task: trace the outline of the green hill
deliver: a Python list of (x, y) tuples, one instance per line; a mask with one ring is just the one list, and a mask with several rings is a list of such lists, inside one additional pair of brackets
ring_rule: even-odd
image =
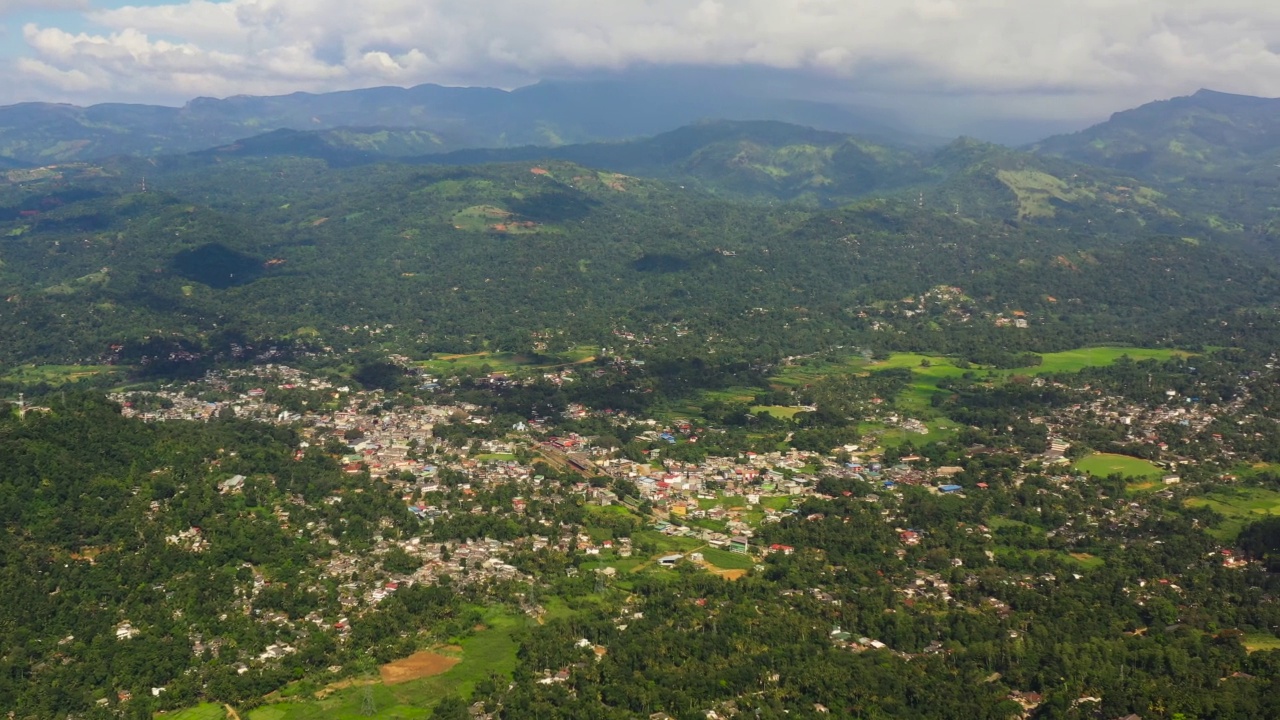
[(422, 85), (410, 88), (385, 87), (319, 94), (303, 93), (266, 97), (197, 98), (180, 107), (110, 104), (83, 107), (43, 102), (0, 107), (0, 156), (35, 165), (100, 159), (119, 154), (143, 156), (198, 151), (275, 130), (328, 131), (333, 145), (387, 155), (410, 155), (479, 147), (548, 146), (646, 136), (708, 117), (753, 119), (768, 118), (911, 140), (874, 112), (835, 105), (755, 96), (727, 86), (709, 86), (692, 78), (646, 77), (642, 74), (590, 81), (548, 81), (510, 91), (489, 88)]
[[(1231, 240), (1196, 243), (1152, 233), (1085, 233), (1067, 214), (1049, 223), (962, 214), (889, 197), (828, 210), (733, 202), (670, 184), (558, 161), (458, 167), (375, 164), (333, 167), (319, 160), (279, 157), (258, 160), (232, 159), (165, 170), (140, 161), (62, 168), (48, 178), (0, 187), (0, 285), (4, 359), (80, 361), (181, 352), (205, 355), (244, 338), (295, 339), (353, 346), (379, 344), (434, 350), (529, 349), (550, 331), (558, 345), (607, 343), (620, 328), (669, 338), (662, 344), (747, 358), (848, 342), (894, 348), (964, 351), (982, 346), (1045, 350), (1099, 342), (1210, 342), (1232, 332), (1242, 313), (1260, 312), (1276, 298), (1275, 267)], [(1023, 190), (1028, 205), (1087, 190), (995, 164), (981, 172)], [(1017, 309), (1032, 318), (1026, 331), (997, 326), (996, 318)], [(937, 287), (959, 287), (964, 299), (929, 300)], [(1022, 200), (1004, 184), (1011, 207)], [(144, 172), (149, 192), (139, 193)]]
[(1201, 90), (1193, 95), (1152, 103), (1113, 115), (1108, 121), (1078, 133), (1046, 139), (1032, 147), (1035, 152), (1113, 169), (1136, 176), (1164, 180), (1216, 176), (1244, 175), (1265, 177), (1274, 181), (1276, 161), (1280, 161), (1280, 100), (1266, 99)]

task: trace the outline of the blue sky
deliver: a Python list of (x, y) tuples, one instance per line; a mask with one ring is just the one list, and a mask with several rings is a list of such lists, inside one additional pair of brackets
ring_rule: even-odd
[[(13, 57), (19, 55), (26, 49), (21, 30), (26, 23), (33, 23), (43, 26), (59, 27), (70, 32), (84, 32), (93, 30), (92, 24), (87, 21), (84, 11), (76, 10), (53, 10), (41, 9), (41, 5), (48, 5), (53, 3), (42, 3), (37, 0), (31, 0), (27, 6), (7, 13), (0, 11), (0, 57)], [(85, 4), (89, 10), (114, 9), (129, 6), (150, 7), (173, 4), (175, 0), (86, 0)], [(75, 3), (63, 3), (71, 6)]]

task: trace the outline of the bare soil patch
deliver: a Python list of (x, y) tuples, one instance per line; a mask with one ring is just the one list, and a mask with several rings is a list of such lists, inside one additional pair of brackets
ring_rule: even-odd
[(406, 658), (381, 666), (380, 672), (384, 686), (402, 683), (421, 678), (435, 676), (445, 672), (461, 661), (460, 657), (451, 657), (432, 652), (420, 652)]

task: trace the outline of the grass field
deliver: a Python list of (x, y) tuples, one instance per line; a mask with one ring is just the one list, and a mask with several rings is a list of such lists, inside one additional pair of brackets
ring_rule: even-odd
[(206, 703), (195, 707), (161, 715), (157, 714), (153, 717), (169, 720), (224, 720), (226, 716), (225, 710), (219, 704)]
[(1104, 560), (1087, 553), (1068, 553), (1060, 551), (1043, 549), (1039, 550), (1014, 548), (1002, 546), (997, 546), (994, 551), (997, 556), (1013, 558), (1021, 556), (1028, 557), (1042, 557), (1053, 558), (1063, 562), (1072, 564), (1082, 569), (1089, 570), (1100, 568), (1105, 564)]
[(1239, 487), (1224, 487), (1213, 491), (1204, 496), (1186, 499), (1185, 504), (1190, 507), (1207, 507), (1213, 509), (1224, 517), (1224, 521), (1209, 531), (1215, 536), (1224, 540), (1231, 540), (1238, 536), (1242, 528), (1251, 522), (1270, 516), (1280, 515), (1280, 492), (1261, 488)]
[(695, 538), (683, 537), (671, 537), (655, 531), (647, 530), (632, 532), (632, 537), (635, 542), (653, 542), (661, 555), (676, 552), (688, 552), (702, 545), (702, 541)]
[(1242, 639), (1242, 643), (1248, 652), (1253, 652), (1275, 650), (1280, 650), (1280, 639), (1272, 635), (1264, 633), (1251, 633), (1245, 635)]
[(507, 210), (492, 205), (477, 205), (465, 209), (452, 216), (455, 229), (471, 232), (495, 232), (507, 234), (532, 234), (540, 231), (543, 226), (523, 220)]
[(424, 368), (439, 373), (468, 371), (479, 372), (484, 366), (488, 366), (490, 372), (503, 373), (512, 373), (522, 370), (542, 370), (587, 363), (594, 359), (593, 348), (583, 346), (576, 348), (565, 353), (553, 356), (532, 357), (510, 353), (483, 352), (470, 354), (452, 355), (436, 355), (431, 359), (418, 364)]
[(22, 384), (37, 384), (42, 382), (56, 386), (85, 379), (106, 373), (118, 374), (124, 371), (122, 367), (110, 366), (23, 365), (8, 370), (0, 374), (0, 380)]
[(698, 551), (702, 553), (707, 563), (721, 569), (730, 570), (748, 570), (754, 567), (755, 561), (749, 556), (714, 548), (708, 547)]
[[(983, 366), (957, 367), (952, 357), (912, 353), (895, 353), (884, 361), (872, 362), (860, 355), (832, 358), (803, 360), (800, 364), (783, 367), (769, 379), (770, 386), (777, 390), (798, 389), (828, 377), (899, 368), (911, 369), (914, 379), (895, 402), (896, 407), (924, 419), (937, 416), (931, 405), (932, 397), (943, 392), (938, 383), (970, 373), (978, 380), (1002, 382), (1015, 375), (1038, 375), (1079, 371), (1087, 367), (1111, 365), (1124, 356), (1136, 360), (1163, 360), (1191, 355), (1185, 351), (1116, 346), (1105, 346), (1042, 354), (1040, 365), (1020, 368), (998, 369)], [(698, 396), (663, 413), (669, 419), (702, 417), (702, 408), (711, 402), (748, 403), (761, 391), (757, 388), (735, 387), (702, 392)], [(928, 423), (931, 430), (930, 436), (923, 436), (889, 430), (884, 433), (884, 444), (891, 446), (900, 444), (908, 439), (926, 443), (948, 438), (952, 430), (945, 426), (934, 428), (934, 423)], [(755, 405), (750, 408), (756, 414), (767, 413), (781, 419), (790, 419), (803, 410), (795, 407)]]
[[(383, 720), (409, 720), (429, 718), (433, 707), (442, 698), (457, 694), (468, 697), (477, 683), (493, 672), (509, 677), (515, 668), (517, 644), (513, 634), (525, 622), (525, 618), (492, 611), (485, 618), (485, 629), (459, 641), (462, 660), (444, 673), (388, 686), (379, 681), (337, 690), (323, 699), (271, 704), (256, 709), (244, 716), (249, 720), (359, 720), (371, 717)], [(365, 712), (366, 692), (371, 697), (375, 712), (371, 715)], [(205, 720), (202, 716), (189, 720)]]
[(1280, 464), (1259, 462), (1251, 464), (1241, 465), (1233, 468), (1233, 472), (1242, 477), (1248, 478), (1255, 477), (1262, 474), (1269, 474), (1276, 475), (1280, 474)]
[(1148, 461), (1142, 459), (1123, 455), (1104, 453), (1096, 453), (1078, 460), (1074, 466), (1078, 471), (1102, 478), (1115, 474), (1130, 478), (1145, 479), (1158, 478), (1165, 472)]
[(806, 411), (802, 408), (798, 407), (772, 406), (751, 406), (751, 413), (758, 415), (763, 413), (767, 413), (781, 419), (791, 420), (798, 414)]
[(1089, 553), (1080, 553), (1069, 553), (1068, 556), (1086, 569), (1095, 569), (1104, 565), (1105, 561)]
[(774, 497), (762, 498), (760, 506), (778, 511), (784, 510), (791, 506), (791, 497), (787, 496), (776, 496)]
[(1189, 357), (1191, 353), (1169, 349), (1149, 349), (1130, 347), (1094, 347), (1061, 352), (1042, 354), (1042, 364), (1036, 367), (1012, 369), (1000, 372), (1011, 374), (1049, 374), (1067, 372), (1077, 372), (1088, 367), (1098, 367), (1112, 365), (1125, 356), (1135, 361), (1148, 360), (1166, 360), (1176, 357)]
[(960, 377), (970, 371), (955, 366), (951, 360), (945, 357), (924, 355), (912, 353), (896, 353), (887, 360), (865, 366), (867, 370), (911, 369), (913, 380), (897, 399), (897, 405), (902, 409), (917, 412), (928, 411), (933, 396), (943, 392), (938, 386), (940, 381)]

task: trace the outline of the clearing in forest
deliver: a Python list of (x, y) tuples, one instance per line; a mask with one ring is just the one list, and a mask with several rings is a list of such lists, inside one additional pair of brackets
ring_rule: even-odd
[(537, 232), (540, 226), (532, 221), (520, 220), (511, 212), (496, 206), (488, 205), (477, 205), (462, 210), (453, 216), (453, 224), (456, 229), (471, 232), (493, 232), (507, 234), (525, 234)]
[(409, 656), (382, 666), (378, 670), (383, 678), (383, 685), (392, 685), (441, 674), (445, 671), (462, 661), (461, 657), (442, 655), (437, 652), (416, 652)]
[(442, 674), (462, 661), (460, 657), (443, 655), (435, 652), (422, 651), (402, 659), (380, 666), (380, 674), (384, 685), (392, 685), (426, 677)]
[(1199, 497), (1189, 498), (1183, 502), (1187, 507), (1209, 507), (1224, 517), (1222, 522), (1210, 529), (1209, 533), (1223, 540), (1234, 540), (1245, 526), (1258, 520), (1273, 516), (1280, 516), (1280, 492), (1260, 487), (1221, 487)]

